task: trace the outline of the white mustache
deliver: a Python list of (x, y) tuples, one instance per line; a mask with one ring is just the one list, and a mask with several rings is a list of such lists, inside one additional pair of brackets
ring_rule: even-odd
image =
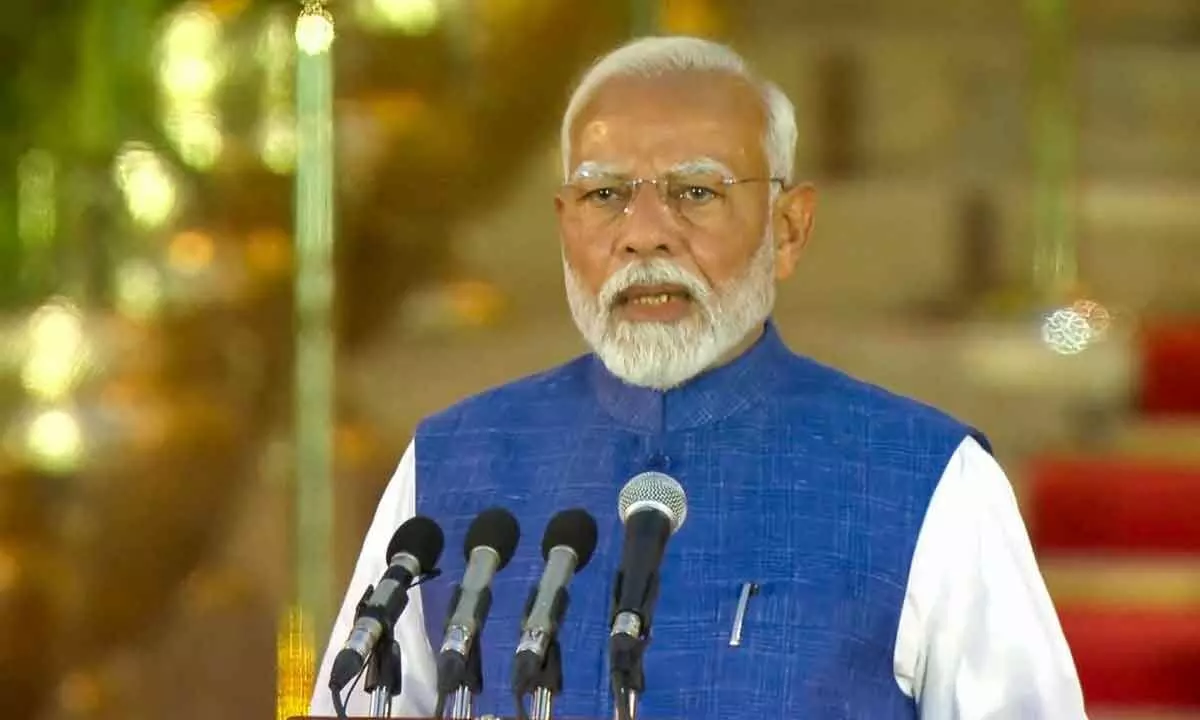
[(603, 308), (610, 308), (621, 294), (634, 287), (654, 285), (677, 285), (684, 288), (694, 299), (704, 304), (712, 290), (699, 278), (669, 261), (661, 259), (655, 259), (649, 261), (633, 263), (622, 268), (611, 276), (604, 284), (598, 294), (599, 305)]

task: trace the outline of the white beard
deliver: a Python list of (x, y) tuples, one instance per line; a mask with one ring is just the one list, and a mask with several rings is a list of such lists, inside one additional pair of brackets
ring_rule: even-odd
[[(597, 296), (590, 295), (564, 256), (563, 263), (567, 298), (575, 323), (585, 340), (611, 373), (632, 385), (664, 390), (678, 386), (710, 368), (732, 350), (769, 317), (775, 300), (774, 264), (775, 254), (773, 238), (770, 229), (742, 275), (715, 289), (669, 260), (659, 259), (628, 264), (607, 280)], [(621, 293), (635, 285), (680, 285), (690, 293), (694, 309), (691, 315), (677, 322), (633, 322), (613, 317), (614, 302)]]

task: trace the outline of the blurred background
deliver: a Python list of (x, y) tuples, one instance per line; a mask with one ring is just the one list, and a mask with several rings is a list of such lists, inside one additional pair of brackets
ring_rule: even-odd
[(237, 0), (42, 0), (10, 4), (0, 34), (0, 357), (0, 716), (20, 720), (114, 720), (284, 717), (305, 710), (315, 661), (375, 505), (419, 418), (464, 396), (583, 351), (564, 304), (551, 202), (559, 178), (557, 124), (572, 82), (595, 56), (636, 34), (680, 31), (730, 41), (794, 98), (800, 127), (799, 174), (819, 186), (816, 238), (780, 300), (777, 321), (792, 348), (951, 411), (988, 432), (1013, 480), (1096, 718), (1200, 718), (1200, 3), (1195, 0), (752, 0), (339, 0), (328, 4)]

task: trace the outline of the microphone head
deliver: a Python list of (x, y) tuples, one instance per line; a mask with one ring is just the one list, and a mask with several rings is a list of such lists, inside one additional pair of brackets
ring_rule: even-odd
[(469, 562), (472, 550), (477, 547), (486, 546), (494, 549), (499, 554), (499, 563), (498, 570), (504, 569), (514, 554), (520, 538), (520, 530), (518, 522), (511, 512), (501, 507), (494, 507), (483, 511), (474, 519), (467, 532), (464, 547), (464, 555)]
[(419, 561), (422, 575), (435, 569), (444, 547), (444, 534), (438, 524), (430, 518), (418, 515), (411, 518), (405, 522), (397, 529), (388, 545), (386, 559), (390, 562), (391, 558), (400, 553), (407, 553)]
[(683, 525), (687, 514), (687, 502), (686, 495), (680, 483), (673, 478), (660, 472), (644, 472), (630, 479), (621, 490), (619, 496), (619, 515), (623, 524), (636, 512), (649, 509), (657, 510), (669, 518), (672, 534)]
[(598, 533), (596, 520), (585, 510), (580, 507), (559, 512), (548, 523), (542, 542), (542, 552), (544, 559), (549, 559), (550, 552), (554, 547), (565, 546), (570, 548), (577, 557), (576, 572), (584, 568), (588, 563), (597, 545)]

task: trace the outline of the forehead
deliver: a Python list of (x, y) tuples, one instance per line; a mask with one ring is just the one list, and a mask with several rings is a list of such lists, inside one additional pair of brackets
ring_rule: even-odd
[(767, 166), (763, 147), (766, 119), (761, 96), (749, 82), (728, 73), (673, 73), (650, 78), (627, 77), (615, 78), (603, 83), (576, 117), (571, 134), (571, 168), (587, 162), (626, 167), (635, 172), (661, 172), (672, 166), (702, 158), (710, 158), (739, 173), (763, 173)]

